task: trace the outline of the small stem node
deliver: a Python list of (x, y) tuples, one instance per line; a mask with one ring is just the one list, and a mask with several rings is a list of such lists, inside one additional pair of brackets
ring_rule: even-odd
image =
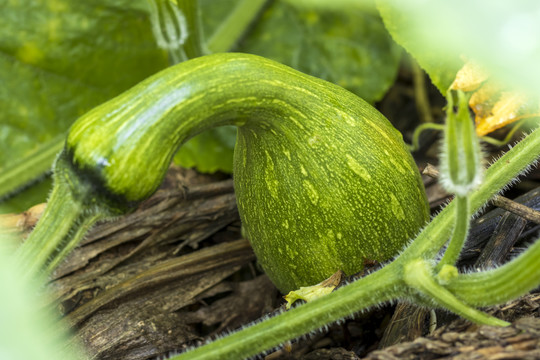
[(493, 326), (507, 326), (510, 324), (505, 321), (498, 319), (471, 307), (460, 300), (447, 289), (435, 281), (433, 273), (433, 268), (429, 262), (421, 259), (417, 259), (411, 261), (404, 266), (404, 276), (406, 284), (419, 293), (428, 301), (433, 304), (450, 310), (463, 317), (475, 322)]

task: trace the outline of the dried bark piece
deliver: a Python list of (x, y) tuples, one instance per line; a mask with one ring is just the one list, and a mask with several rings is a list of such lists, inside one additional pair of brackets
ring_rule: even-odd
[(9, 235), (19, 239), (26, 237), (37, 222), (45, 208), (45, 204), (44, 203), (38, 204), (19, 214), (4, 214), (0, 215), (0, 235)]
[(364, 360), (388, 360), (392, 359), (411, 360), (415, 359), (422, 360), (441, 359), (470, 360), (527, 359), (540, 359), (540, 318), (521, 318), (508, 328), (482, 326), (473, 331), (461, 332), (440, 333), (437, 337), (419, 338), (414, 341), (391, 346), (383, 350), (378, 350), (369, 354)]
[[(72, 344), (81, 341), (92, 359), (144, 359), (162, 357), (172, 351), (177, 351), (207, 334), (201, 333), (201, 324), (188, 315), (199, 307), (200, 296), (215, 288), (220, 288), (224, 280), (255, 259), (248, 240), (236, 240), (240, 235), (239, 228), (233, 225), (239, 222), (231, 180), (220, 181), (196, 180), (187, 188), (177, 181), (183, 176), (173, 168), (169, 173), (163, 187), (133, 213), (110, 222), (98, 224), (56, 272), (49, 286), (60, 305), (60, 310), (77, 333)], [(207, 239), (218, 231), (221, 235), (212, 237), (203, 249), (194, 252), (192, 248), (183, 249), (180, 257), (174, 251), (183, 240), (187, 240), (192, 247), (196, 247), (199, 240)], [(245, 321), (252, 321), (262, 314), (258, 314)], [(11, 227), (20, 233), (21, 229)]]
[[(96, 297), (69, 314), (66, 320), (77, 329), (76, 336), (84, 345), (93, 358), (102, 359), (122, 359), (139, 360), (161, 356), (179, 349), (201, 336), (193, 318), (184, 308), (197, 302), (200, 295), (237, 271), (245, 264), (255, 259), (247, 240), (240, 240), (202, 249), (181, 257), (164, 260), (152, 267), (133, 276), (128, 277), (125, 281), (102, 292)], [(262, 314), (258, 313), (248, 320), (252, 320)]]
[[(215, 328), (208, 336), (214, 336), (226, 330), (233, 330), (270, 312), (274, 309), (274, 303), (278, 294), (277, 290), (265, 274), (254, 279), (246, 281), (229, 284), (230, 295), (213, 302), (210, 306), (205, 306), (193, 313), (189, 314), (190, 321), (200, 323), (210, 328)], [(203, 301), (208, 298), (202, 294), (197, 298)]]
[(413, 340), (425, 334), (425, 325), (426, 319), (429, 314), (429, 310), (406, 302), (399, 302), (396, 306), (396, 308), (388, 325), (385, 330), (377, 348), (382, 349), (395, 344)]
[(69, 316), (69, 320), (72, 326), (77, 326), (99, 309), (120, 301), (125, 298), (135, 296), (183, 279), (189, 278), (202, 273), (216, 269), (224, 270), (230, 268), (244, 265), (253, 260), (254, 256), (247, 240), (240, 240), (232, 242), (221, 244), (203, 249), (181, 257), (164, 260), (144, 271), (130, 277), (105, 291), (91, 301), (73, 311)]
[(526, 220), (514, 214), (506, 212), (497, 226), (493, 235), (487, 243), (475, 263), (475, 268), (492, 268), (501, 265), (508, 256), (511, 250), (511, 249), (520, 237), (527, 224)]
[(332, 348), (330, 349), (319, 349), (312, 352), (300, 358), (302, 360), (356, 360), (360, 359), (355, 353), (342, 348)]

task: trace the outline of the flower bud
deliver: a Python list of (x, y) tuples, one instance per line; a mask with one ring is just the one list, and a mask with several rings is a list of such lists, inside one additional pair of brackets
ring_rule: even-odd
[(459, 196), (465, 196), (476, 187), (480, 184), (482, 177), (482, 160), (481, 151), (478, 138), (476, 135), (474, 125), (469, 113), (467, 98), (463, 92), (458, 91), (458, 109), (457, 113), (454, 112), (453, 105), (452, 92), (448, 94), (447, 118), (442, 150), (441, 165), (441, 183), (446, 190)]

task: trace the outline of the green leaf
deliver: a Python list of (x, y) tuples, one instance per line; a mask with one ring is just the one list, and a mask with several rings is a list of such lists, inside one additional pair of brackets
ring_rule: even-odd
[(286, 3), (277, 1), (265, 12), (262, 19), (257, 23), (252, 32), (239, 46), (239, 50), (267, 57), (288, 65), (301, 71), (337, 84), (350, 90), (369, 102), (379, 101), (393, 83), (396, 76), (402, 51), (390, 38), (378, 15), (356, 9), (348, 9), (344, 11), (318, 10), (316, 11), (298, 8)]
[(193, 138), (181, 147), (173, 160), (178, 164), (184, 167), (195, 167), (202, 172), (212, 173), (218, 171), (232, 173), (233, 167), (233, 155), (236, 136), (236, 127), (221, 127), (203, 133)]
[[(0, 21), (2, 25), (0, 41), (0, 109), (0, 174), (15, 161), (23, 163), (26, 156), (30, 156), (42, 145), (66, 131), (75, 119), (97, 105), (116, 95), (150, 75), (167, 66), (166, 54), (156, 47), (146, 14), (144, 1), (117, 0), (113, 1), (27, 0), (12, 1), (0, 0)], [(51, 164), (54, 154), (45, 161)]]
[(226, 18), (242, 0), (198, 0), (201, 9), (203, 32), (205, 36), (206, 40), (210, 39), (219, 28)]
[(0, 214), (15, 213), (20, 213), (27, 210), (37, 204), (46, 202), (49, 193), (52, 186), (52, 180), (50, 176), (44, 176), (44, 179), (39, 179), (33, 183), (32, 183), (23, 191), (4, 201), (0, 202)]
[(419, 40), (427, 36), (421, 32), (428, 31), (432, 33), (438, 33), (437, 29), (427, 29), (425, 27), (419, 27), (417, 23), (418, 19), (414, 17), (408, 16), (406, 12), (402, 11), (390, 1), (377, 1), (377, 6), (387, 29), (397, 43), (404, 47), (416, 60), (421, 67), (425, 70), (430, 77), (432, 82), (439, 90), (444, 95), (456, 76), (457, 71), (461, 68), (463, 62), (459, 57), (459, 53), (454, 53), (449, 56), (447, 53), (426, 45), (426, 43)]

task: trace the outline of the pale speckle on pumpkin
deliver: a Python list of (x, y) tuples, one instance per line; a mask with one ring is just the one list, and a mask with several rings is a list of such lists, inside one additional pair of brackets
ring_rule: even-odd
[(306, 191), (311, 202), (316, 206), (319, 200), (319, 196), (318, 192), (312, 183), (307, 180), (303, 180), (303, 186)]
[(400, 220), (404, 220), (405, 219), (405, 215), (403, 209), (401, 205), (394, 194), (390, 193), (391, 207), (391, 209), (395, 217)]
[(289, 150), (284, 150), (283, 152), (285, 156), (286, 156), (289, 161), (291, 161), (291, 155)]
[(288, 220), (285, 220), (282, 224), (284, 228), (289, 229), (289, 224)]
[(319, 141), (319, 137), (315, 135), (315, 136), (310, 137), (308, 140), (308, 145), (313, 148), (313, 147), (317, 146), (320, 140)]
[(350, 169), (355, 173), (360, 176), (363, 180), (367, 181), (371, 180), (371, 177), (368, 171), (361, 165), (351, 156), (347, 154), (346, 156), (347, 160), (347, 164)]

